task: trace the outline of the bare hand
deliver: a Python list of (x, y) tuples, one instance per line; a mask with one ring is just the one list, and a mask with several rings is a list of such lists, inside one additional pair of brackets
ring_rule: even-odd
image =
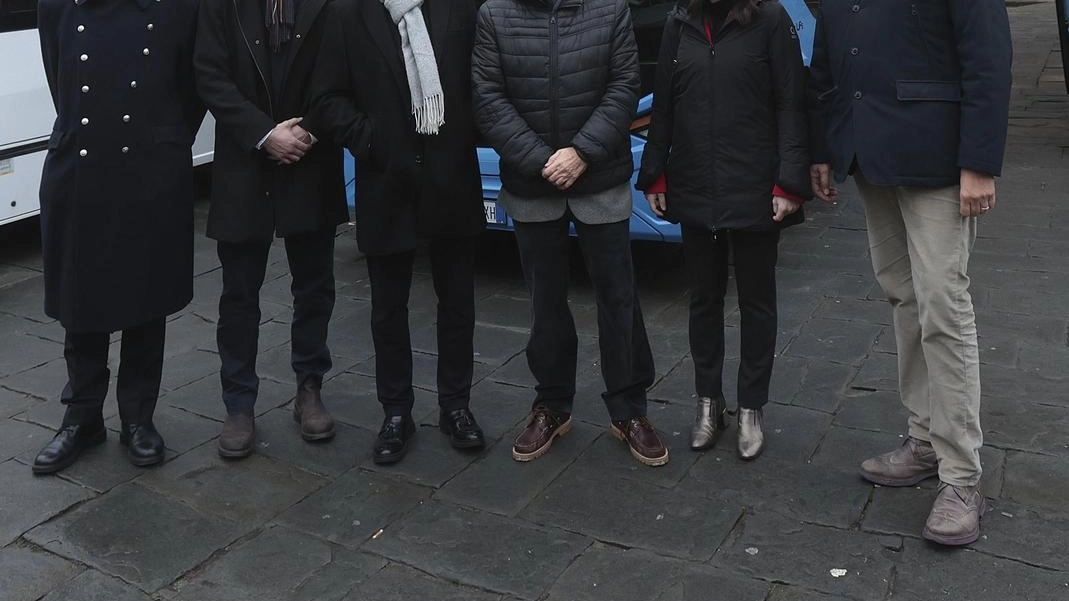
[(556, 151), (547, 162), (542, 171), (542, 177), (561, 190), (568, 190), (586, 170), (588, 166), (573, 148), (569, 147)]
[(977, 217), (986, 214), (989, 210), (994, 208), (996, 201), (995, 180), (994, 176), (962, 168), (960, 178), (960, 214), (964, 217)]
[(299, 125), (294, 125), (291, 129), (295, 137), (296, 137), (301, 141), (311, 146), (315, 144), (317, 140), (309, 132)]
[(645, 196), (649, 204), (652, 211), (659, 217), (663, 217), (666, 210), (666, 197), (664, 193), (646, 193)]
[(814, 196), (826, 202), (834, 204), (838, 195), (838, 189), (831, 185), (831, 165), (826, 163), (822, 164), (813, 164), (810, 169), (811, 185)]
[(801, 206), (801, 202), (791, 200), (783, 197), (775, 196), (772, 203), (773, 211), (773, 220), (777, 222), (782, 222), (788, 216), (798, 211)]
[(304, 119), (299, 117), (290, 119), (278, 124), (270, 133), (264, 144), (263, 148), (272, 159), (282, 164), (292, 164), (300, 160), (312, 146), (301, 140), (293, 130)]

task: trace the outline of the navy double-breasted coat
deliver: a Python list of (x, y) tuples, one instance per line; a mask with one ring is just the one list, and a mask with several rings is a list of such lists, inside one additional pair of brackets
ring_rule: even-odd
[(191, 146), (204, 112), (195, 94), (192, 63), (197, 0), (40, 0), (39, 25), (45, 71), (58, 116), (48, 144), (40, 191), (42, 240), (45, 276), (45, 312), (73, 332), (111, 332), (135, 326), (180, 310), (192, 299), (193, 209), (194, 196)]

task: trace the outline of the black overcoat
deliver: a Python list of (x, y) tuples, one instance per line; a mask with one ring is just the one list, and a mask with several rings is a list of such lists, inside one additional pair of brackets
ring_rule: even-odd
[(356, 224), (359, 247), (366, 254), (381, 255), (413, 250), (423, 239), (477, 235), (485, 227), (471, 94), (471, 61), (477, 5), (475, 0), (425, 0), (429, 32), (444, 93), (445, 122), (436, 136), (417, 135), (397, 28), (379, 0), (353, 0), (333, 4), (323, 51), (333, 59), (320, 61), (316, 79), (316, 115), (335, 142), (348, 148), (357, 158)]
[(40, 0), (38, 20), (45, 71), (58, 116), (48, 144), (40, 191), (46, 313), (75, 332), (111, 332), (138, 325), (181, 310), (192, 299), (193, 185), (191, 146), (204, 112), (195, 95), (192, 58), (197, 9), (196, 0)]
[[(341, 149), (328, 141), (311, 110), (310, 81), (319, 53), (329, 0), (297, 0), (293, 37), (283, 48), (284, 81), (275, 82), (272, 63), (263, 14), (264, 0), (206, 0), (201, 10), (195, 54), (197, 89), (217, 121), (212, 186), (212, 202), (208, 222), (207, 236), (221, 241), (244, 242), (329, 230), (348, 220)], [(299, 162), (291, 165), (277, 165), (257, 145), (276, 124), (294, 117), (304, 117), (303, 126), (320, 140)], [(273, 92), (274, 84), (280, 83), (280, 98)]]
[(801, 210), (777, 224), (772, 218), (773, 186), (803, 198), (811, 197), (805, 95), (805, 75), (798, 38), (789, 14), (778, 2), (762, 2), (751, 22), (744, 25), (730, 16), (710, 44), (701, 16), (691, 16), (682, 3), (674, 9), (666, 22), (657, 71), (650, 128), (637, 186), (645, 190), (663, 173), (667, 181), (667, 219), (709, 229), (768, 229), (802, 222)]
[(814, 132), (812, 143), (814, 162), (833, 163), (837, 181), (844, 181), (856, 160), (867, 180), (876, 185), (935, 187), (958, 185), (963, 167), (992, 175), (1000, 175), (1004, 158), (1013, 75), (1011, 67), (1013, 48), (1005, 0), (914, 0), (910, 1), (824, 0), (818, 13), (811, 70), (811, 116)]

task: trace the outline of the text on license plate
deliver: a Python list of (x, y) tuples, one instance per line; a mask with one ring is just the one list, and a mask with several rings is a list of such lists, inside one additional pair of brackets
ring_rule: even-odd
[(496, 202), (484, 200), (484, 213), (486, 222), (490, 224), (503, 224), (507, 222), (507, 219), (503, 210), (499, 210)]

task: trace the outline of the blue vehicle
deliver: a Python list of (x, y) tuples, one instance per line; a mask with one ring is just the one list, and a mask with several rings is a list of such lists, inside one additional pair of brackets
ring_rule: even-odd
[[(675, 3), (658, 0), (630, 0), (639, 54), (643, 90), (651, 90), (665, 17)], [(497, 201), (501, 186), (499, 175), (499, 157), (492, 148), (479, 147), (478, 156), (482, 175), (484, 208), (489, 229), (510, 231), (513, 227), (511, 219)], [(681, 241), (680, 227), (657, 217), (651, 210), (642, 192), (634, 191), (630, 229), (632, 239), (677, 243)], [(804, 62), (809, 65), (813, 43), (815, 20), (804, 0), (779, 0), (795, 20), (795, 28), (800, 38)], [(632, 181), (636, 177), (644, 148), (653, 96), (647, 93), (639, 102), (637, 117), (631, 128), (631, 149), (635, 171)], [(355, 207), (355, 167), (351, 156), (347, 156), (346, 167), (347, 189), (351, 207)]]

